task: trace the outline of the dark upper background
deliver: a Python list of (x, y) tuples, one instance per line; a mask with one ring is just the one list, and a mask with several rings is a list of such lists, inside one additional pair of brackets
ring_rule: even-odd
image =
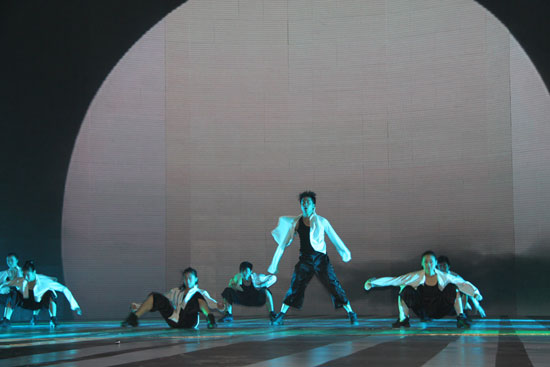
[[(0, 160), (0, 254), (15, 251), (24, 259), (30, 258), (37, 259), (40, 272), (56, 276), (63, 281), (61, 253), (61, 228), (63, 196), (67, 171), (76, 137), (89, 104), (105, 78), (123, 55), (144, 33), (171, 11), (186, 2), (182, 0), (118, 0), (113, 1), (3, 1), (0, 5), (0, 41), (2, 78), (0, 82)], [(537, 68), (548, 88), (550, 84), (550, 21), (550, 4), (545, 0), (477, 0), (502, 21), (523, 47)]]

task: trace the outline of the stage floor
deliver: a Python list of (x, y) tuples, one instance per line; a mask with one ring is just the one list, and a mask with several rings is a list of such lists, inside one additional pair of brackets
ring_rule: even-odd
[(283, 326), (271, 327), (266, 319), (235, 320), (232, 324), (220, 324), (217, 329), (208, 330), (202, 320), (198, 331), (169, 329), (162, 321), (144, 320), (138, 328), (119, 328), (119, 322), (65, 322), (52, 332), (46, 323), (33, 327), (23, 324), (14, 324), (10, 330), (0, 330), (0, 366), (119, 366), (252, 366), (256, 367), (279, 366), (408, 366), (550, 366), (550, 318), (494, 319), (474, 320), (470, 330), (455, 329), (456, 321), (451, 318), (424, 323), (412, 318), (410, 329), (391, 329), (390, 324), (396, 320), (387, 318), (360, 318), (359, 326), (351, 326), (345, 318), (288, 318)]

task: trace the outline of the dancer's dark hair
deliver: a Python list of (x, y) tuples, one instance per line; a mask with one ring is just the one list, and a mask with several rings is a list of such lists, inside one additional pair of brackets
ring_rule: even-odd
[(316, 203), (316, 193), (312, 191), (305, 191), (299, 194), (299, 201), (301, 204), (302, 199), (307, 197), (311, 198), (311, 199), (315, 205)]
[[(186, 276), (184, 275), (189, 273), (193, 274), (196, 278), (198, 278), (198, 274), (196, 270), (190, 266), (182, 271), (182, 276)], [(181, 288), (184, 289), (187, 287), (183, 281)]]
[(449, 258), (446, 256), (442, 255), (437, 258), (437, 260), (438, 264), (442, 264), (444, 263), (448, 265), (449, 267), (451, 266)]
[(437, 257), (434, 251), (430, 250), (426, 251), (421, 255), (421, 261), (425, 256), (429, 255), (433, 256), (437, 261)]
[(245, 270), (245, 269), (249, 269), (252, 270), (253, 268), (253, 264), (247, 261), (243, 261), (239, 266), (239, 271), (241, 272)]
[(6, 257), (13, 257), (17, 260), (19, 261), (19, 257), (15, 252), (12, 252), (8, 253)]
[(22, 269), (24, 271), (33, 270), (31, 271), (36, 271), (36, 266), (35, 268), (34, 260), (27, 260), (23, 266)]

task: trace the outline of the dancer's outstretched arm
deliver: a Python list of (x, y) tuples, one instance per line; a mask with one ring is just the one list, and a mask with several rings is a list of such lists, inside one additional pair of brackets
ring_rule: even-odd
[(471, 299), (474, 306), (478, 312), (480, 317), (483, 318), (487, 317), (486, 316), (486, 314), (484, 310), (477, 299), (473, 297), (469, 297), (469, 299)]
[(268, 272), (272, 274), (276, 274), (278, 271), (278, 265), (284, 253), (285, 247), (286, 246), (278, 246), (273, 257), (271, 264), (268, 269)]
[(268, 269), (268, 272), (275, 275), (278, 271), (278, 265), (283, 255), (285, 248), (289, 246), (292, 242), (297, 233), (296, 230), (296, 225), (300, 216), (295, 217), (280, 217), (278, 222), (278, 226), (272, 231), (272, 235), (275, 241), (278, 245), (272, 260), (271, 264)]
[(402, 286), (411, 285), (414, 287), (418, 286), (422, 276), (423, 271), (413, 272), (395, 277), (369, 278), (365, 283), (363, 288), (367, 291), (374, 287), (398, 286)]
[(56, 291), (62, 292), (64, 294), (71, 306), (71, 309), (77, 313), (79, 315), (83, 314), (82, 313), (82, 312), (79, 305), (73, 295), (71, 291), (65, 286), (60, 283), (53, 281), (51, 282), (50, 288)]

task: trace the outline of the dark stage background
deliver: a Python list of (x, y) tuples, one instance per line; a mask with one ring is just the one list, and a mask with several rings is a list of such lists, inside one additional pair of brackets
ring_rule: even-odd
[[(76, 140), (94, 97), (109, 74), (134, 43), (173, 10), (179, 7), (184, 1), (4, 2), (0, 5), (0, 40), (3, 77), (0, 85), (1, 157), (0, 253), (15, 251), (24, 259), (35, 258), (41, 273), (55, 276), (70, 286), (90, 318), (101, 318), (103, 313), (93, 313), (99, 297), (120, 297), (116, 307), (147, 293), (152, 287), (167, 288), (177, 281), (177, 269), (187, 266), (183, 259), (192, 258), (191, 265), (200, 269), (202, 284), (215, 294), (231, 274), (241, 258), (253, 256), (259, 270), (264, 270), (275, 247), (262, 246), (259, 254), (253, 254), (254, 236), (245, 243), (237, 236), (227, 248), (223, 238), (209, 237), (201, 242), (201, 233), (178, 235), (178, 229), (191, 225), (189, 216), (179, 223), (177, 214), (191, 215), (189, 196), (181, 201), (166, 199), (165, 207), (157, 208), (166, 217), (153, 219), (167, 231), (160, 231), (161, 241), (177, 244), (182, 251), (173, 254), (163, 248), (159, 253), (147, 247), (147, 242), (159, 239), (134, 235), (140, 250), (132, 253), (135, 243), (120, 243), (124, 251), (92, 242), (83, 244), (99, 249), (105, 258), (103, 263), (94, 258), (92, 266), (84, 258), (71, 262), (71, 274), (83, 271), (88, 285), (65, 278), (62, 253), (77, 256), (62, 246), (62, 234), (64, 206), (67, 178)], [(355, 259), (348, 265), (341, 264), (332, 250), (333, 260), (352, 300), (361, 303), (358, 313), (394, 313), (393, 291), (378, 290), (368, 296), (362, 293), (361, 286), (366, 277), (401, 273), (419, 267), (415, 254), (426, 246), (453, 258), (455, 270), (478, 285), (486, 296), (487, 310), (497, 314), (546, 314), (550, 304), (548, 238), (549, 213), (546, 209), (550, 195), (546, 155), (547, 143), (542, 137), (549, 127), (538, 124), (527, 131), (507, 125), (510, 150), (506, 176), (487, 177), (487, 193), (496, 185), (505, 195), (481, 206), (480, 218), (490, 217), (491, 204), (497, 216), (505, 212), (507, 216), (498, 220), (498, 228), (491, 227), (496, 222), (487, 220), (488, 232), (478, 236), (459, 232), (448, 242), (440, 229), (418, 233), (419, 229), (406, 220), (398, 223), (404, 227), (403, 234), (383, 241), (376, 239), (348, 242)], [(347, 197), (358, 195), (354, 188), (323, 181), (323, 176), (313, 174), (314, 179), (297, 181), (295, 186), (274, 187), (272, 192), (256, 192), (248, 198), (242, 193), (237, 201), (224, 201), (225, 206), (242, 205), (252, 210), (256, 202), (275, 201), (271, 207), (262, 208), (265, 217), (253, 224), (267, 244), (276, 216), (299, 212), (292, 195), (306, 188), (317, 190), (326, 198), (320, 200), (319, 213), (330, 218), (342, 237), (362, 238), (361, 223), (371, 221), (365, 231), (380, 224), (365, 216), (366, 211)], [(518, 41), (533, 62), (548, 88), (550, 84), (549, 6), (543, 1), (477, 1), (497, 17)], [(293, 246), (285, 256), (281, 281), (276, 286), (276, 303), (288, 286), (288, 272), (296, 258), (296, 250)], [(509, 105), (509, 125), (515, 110), (524, 118), (549, 123), (547, 118), (528, 114), (538, 109), (520, 98), (518, 106)], [(393, 247), (384, 259), (371, 253), (382, 254), (386, 247), (407, 242), (407, 231), (415, 232), (411, 247), (402, 252)], [(170, 170), (170, 157), (193, 152), (185, 149), (167, 157), (165, 174), (175, 173), (161, 185), (178, 182), (178, 171)], [(230, 174), (200, 171), (198, 176), (221, 181)], [(212, 196), (231, 197), (231, 193), (211, 191), (209, 196), (197, 198), (210, 205)], [(130, 265), (147, 270), (142, 278), (137, 278), (125, 269)], [(354, 227), (347, 228), (346, 209), (354, 209)], [(167, 266), (152, 273), (148, 267), (153, 259)], [(200, 186), (203, 182), (195, 182), (182, 170), (181, 182)], [(405, 189), (423, 183), (401, 182), (406, 197), (415, 193)], [(418, 207), (407, 206), (402, 211), (414, 219)], [(199, 212), (197, 226), (208, 220), (208, 212)], [(109, 290), (114, 286), (130, 291), (116, 296)], [(193, 259), (190, 253), (197, 246), (206, 249)], [(126, 311), (116, 309), (104, 317), (115, 318)], [(310, 312), (326, 312), (325, 308), (316, 308), (309, 302)], [(167, 146), (178, 146), (168, 133)], [(221, 268), (211, 263), (221, 264), (225, 258), (232, 262)], [(111, 218), (104, 218), (106, 226), (113, 226)], [(214, 252), (222, 253), (211, 262)], [(522, 138), (513, 145), (514, 136)], [(381, 303), (373, 301), (380, 294)], [(247, 221), (243, 213), (239, 220)]]

